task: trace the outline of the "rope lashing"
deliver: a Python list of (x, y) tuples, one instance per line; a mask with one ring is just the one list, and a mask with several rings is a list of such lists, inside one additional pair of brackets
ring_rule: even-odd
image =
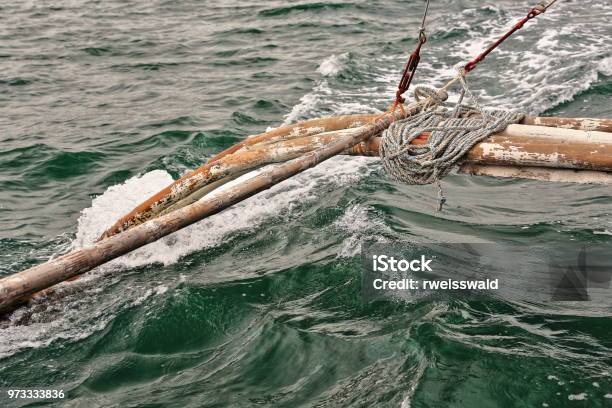
[[(443, 100), (447, 99), (435, 89), (420, 86), (415, 88), (414, 93), (417, 100), (424, 96), (432, 97), (431, 106), (406, 119), (394, 122), (382, 135), (380, 147), (380, 157), (384, 168), (391, 177), (404, 183), (421, 185), (435, 183), (448, 174), (469, 150), (492, 134), (503, 131), (509, 124), (518, 122), (524, 117), (523, 113), (497, 109), (483, 109), (479, 107), (469, 107), (462, 105), (463, 96), (451, 109)], [(474, 98), (462, 76), (460, 80), (463, 87), (462, 93)], [(440, 201), (444, 199), (440, 191)], [(427, 135), (426, 141), (421, 140)]]
[[(490, 53), (527, 22), (545, 12), (559, 0), (553, 0), (549, 2), (542, 2), (534, 7), (506, 33), (475, 58), (459, 70), (459, 75), (448, 83), (440, 90), (416, 86), (414, 94), (418, 102), (421, 96), (427, 96), (430, 102), (418, 113), (406, 119), (392, 123), (382, 134), (379, 152), (383, 167), (394, 178), (409, 184), (438, 184), (438, 211), (447, 199), (443, 195), (440, 181), (469, 150), (492, 134), (503, 131), (509, 124), (518, 122), (524, 117), (523, 113), (494, 109), (482, 109), (470, 91), (464, 77), (478, 65)], [(420, 50), (426, 39), (424, 32), (425, 19), (429, 5), (428, 1), (421, 29), (420, 41), (405, 67), (391, 112), (399, 105), (401, 109), (404, 99), (403, 94), (409, 87), (420, 59)], [(447, 97), (446, 90), (457, 81), (461, 83), (462, 87), (459, 99), (451, 112), (445, 104)], [(468, 107), (461, 105), (466, 93), (476, 107)], [(425, 144), (417, 143), (417, 139), (426, 139)]]

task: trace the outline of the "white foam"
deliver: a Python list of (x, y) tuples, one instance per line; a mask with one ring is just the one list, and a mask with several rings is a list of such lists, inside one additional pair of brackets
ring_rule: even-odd
[(587, 398), (587, 393), (585, 392), (577, 394), (572, 394), (568, 395), (568, 399), (574, 401), (579, 401), (586, 400)]
[(383, 113), (374, 107), (357, 102), (341, 102), (333, 105), (333, 110), (335, 115), (363, 114), (374, 113)]
[(535, 43), (537, 48), (550, 48), (558, 46), (558, 38), (559, 32), (555, 28), (546, 30), (539, 40)]
[(322, 82), (318, 83), (313, 90), (300, 98), (300, 102), (292, 108), (291, 112), (284, 117), (283, 125), (289, 125), (305, 117), (308, 117), (312, 111), (316, 110), (317, 106), (323, 102), (323, 97), (330, 93), (327, 81), (323, 80)]
[[(104, 265), (74, 282), (65, 284), (67, 289), (70, 285), (80, 285), (89, 280), (94, 279), (102, 272), (157, 263), (168, 265), (177, 262), (183, 255), (222, 243), (228, 235), (243, 230), (255, 229), (267, 220), (286, 211), (293, 212), (299, 211), (300, 205), (320, 199), (320, 192), (324, 187), (333, 188), (355, 184), (365, 175), (369, 173), (370, 158), (341, 156), (333, 158), (316, 167), (283, 182), (222, 212)], [(121, 307), (138, 305), (154, 296), (163, 295), (169, 290), (168, 285), (159, 285), (152, 288), (140, 287), (129, 288), (133, 293), (124, 299), (107, 299), (110, 304), (104, 307), (92, 309), (90, 304), (84, 304), (89, 313), (83, 313), (78, 306), (79, 302), (89, 303), (89, 297), (79, 298), (65, 304), (60, 303), (61, 313), (51, 312), (62, 317), (42, 322), (33, 322), (26, 325), (10, 325), (3, 329), (0, 338), (0, 359), (28, 348), (46, 347), (57, 339), (76, 340), (85, 338), (97, 331), (104, 329)], [(128, 180), (124, 183), (109, 187), (104, 193), (93, 200), (91, 207), (83, 210), (79, 219), (76, 237), (72, 244), (73, 248), (79, 248), (90, 244), (118, 218), (128, 212), (145, 198), (171, 183), (173, 178), (165, 171), (155, 170)], [(252, 172), (222, 187), (227, 188), (245, 178), (251, 177), (259, 172)], [(31, 311), (19, 309), (12, 317), (17, 322), (23, 314)], [(99, 292), (99, 288), (87, 288), (87, 293)], [(178, 281), (186, 279), (182, 274)], [(35, 318), (48, 319), (41, 315)]]
[(133, 306), (139, 305), (141, 304), (146, 300), (155, 295), (161, 295), (167, 292), (169, 288), (167, 286), (163, 285), (158, 285), (158, 286), (152, 289), (147, 289), (146, 292), (136, 298), (132, 303)]
[[(93, 199), (91, 207), (82, 210), (78, 222), (76, 238), (73, 242), (74, 249), (90, 244), (118, 219), (130, 211), (145, 199), (172, 183), (173, 179), (170, 174), (162, 170), (155, 170), (145, 174), (133, 177), (123, 183), (109, 187), (103, 194)], [(101, 213), (105, 217), (99, 217)]]
[[(345, 69), (350, 57), (348, 53), (337, 56), (333, 55), (322, 61), (317, 70), (324, 77), (317, 81), (312, 90), (301, 97), (299, 101), (285, 117), (282, 125), (287, 125), (303, 119), (332, 114), (336, 115), (356, 113), (374, 113), (381, 112), (375, 106), (376, 99), (371, 97), (376, 90), (369, 85), (360, 87), (354, 91), (350, 90), (332, 88), (328, 80)], [(378, 94), (376, 98), (380, 99), (382, 95)], [(368, 66), (363, 68), (367, 70)]]
[[(471, 87), (483, 104), (508, 109), (519, 109), (535, 115), (572, 100), (598, 80), (598, 74), (612, 75), (612, 60), (606, 40), (607, 36), (605, 15), (594, 16), (593, 24), (569, 21), (567, 17), (572, 11), (572, 4), (557, 3), (553, 13), (547, 13), (531, 21), (526, 28), (494, 51), (469, 79)], [(441, 44), (432, 41), (427, 44), (427, 57), (421, 61), (414, 83), (435, 86), (440, 86), (457, 74), (449, 59), (465, 63), (474, 57), (510, 28), (513, 22), (524, 16), (525, 6), (520, 4), (492, 7), (486, 10), (495, 13), (498, 17), (482, 19), (482, 6), (464, 10), (463, 15), (444, 15), (441, 27), (452, 27), (465, 32), (452, 41)], [(384, 110), (392, 100), (406, 56), (402, 55), (382, 55), (369, 60), (360, 60), (357, 66), (368, 85), (353, 84), (349, 90), (345, 84), (328, 83), (324, 80), (316, 85), (289, 114), (285, 123), (301, 118), (323, 114), (348, 114), (368, 111), (368, 106)], [(342, 67), (333, 55), (322, 62), (318, 71), (330, 75), (336, 75)], [(450, 101), (456, 100), (456, 95), (451, 93)], [(475, 25), (474, 19), (482, 20)], [(440, 28), (438, 34), (445, 30)]]
[(385, 242), (388, 240), (382, 234), (390, 234), (392, 231), (381, 219), (371, 216), (372, 209), (359, 204), (348, 207), (342, 217), (333, 224), (333, 227), (340, 232), (349, 235), (343, 242), (342, 247), (337, 257), (354, 257), (360, 252), (361, 244), (366, 240), (380, 242)]
[[(25, 325), (17, 324), (12, 324), (2, 328), (2, 336), (0, 336), (0, 359), (7, 357), (26, 349), (46, 347), (58, 339), (78, 341), (87, 337), (94, 332), (101, 330), (113, 319), (113, 315), (101, 309), (93, 314), (84, 312), (77, 307), (61, 309), (61, 311), (53, 310), (48, 311), (54, 316), (60, 315), (60, 318), (49, 321), (33, 321)], [(11, 322), (19, 321), (29, 310), (19, 309), (11, 315)]]
[(599, 62), (598, 67), (599, 72), (604, 75), (608, 76), (612, 76), (612, 56), (605, 58)]
[[(130, 253), (105, 265), (103, 268), (130, 268), (155, 263), (167, 265), (177, 262), (182, 256), (201, 249), (214, 246), (222, 242), (227, 235), (243, 230), (250, 230), (283, 211), (293, 211), (298, 204), (318, 200), (318, 188), (324, 184), (339, 186), (354, 184), (367, 172), (367, 163), (372, 159), (346, 156), (333, 158), (312, 169), (289, 179), (216, 215)], [(101, 196), (93, 200), (91, 207), (83, 211), (79, 221), (75, 248), (90, 244), (120, 216), (126, 213), (146, 197), (169, 184), (171, 178), (166, 172), (157, 170), (141, 176), (135, 177), (122, 184), (110, 188)], [(225, 189), (259, 172), (252, 172), (222, 187)]]
[(340, 72), (341, 72), (349, 58), (348, 53), (337, 55), (332, 55), (324, 60), (319, 66), (317, 70), (323, 77), (336, 76)]

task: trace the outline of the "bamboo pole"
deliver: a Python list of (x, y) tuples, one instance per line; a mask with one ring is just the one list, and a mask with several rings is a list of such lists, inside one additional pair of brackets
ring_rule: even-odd
[(238, 171), (232, 172), (226, 177), (212, 182), (198, 189), (191, 194), (185, 198), (181, 200), (161, 211), (159, 215), (164, 215), (171, 212), (184, 207), (193, 203), (197, 201), (209, 193), (222, 186), (230, 182), (247, 173), (250, 170), (245, 170), (243, 171)]
[[(544, 134), (537, 137), (524, 137), (536, 133), (541, 133), (541, 128), (536, 132), (532, 130), (533, 126), (522, 126), (504, 133), (497, 134), (474, 148), (467, 157), (468, 162), (481, 164), (526, 165), (558, 167), (606, 169), (612, 166), (612, 144), (604, 145), (589, 142), (579, 141), (585, 132), (574, 131), (569, 135), (557, 135), (554, 129), (544, 128)], [(299, 156), (304, 153), (323, 147), (351, 130), (346, 129), (287, 139), (271, 143), (260, 143), (242, 148), (232, 154), (219, 158), (210, 170), (201, 172), (203, 177), (199, 182), (203, 187), (193, 189), (192, 193), (174, 204), (159, 209), (159, 216), (195, 202), (211, 191), (242, 174), (267, 164), (283, 162)], [(354, 153), (366, 155), (378, 155), (378, 139), (372, 138), (362, 144), (354, 147)], [(368, 143), (372, 144), (373, 151), (359, 151)], [(559, 136), (560, 140), (551, 140), (546, 136)], [(563, 139), (569, 142), (576, 140), (580, 143), (562, 143)], [(612, 134), (607, 138), (612, 143)]]
[(538, 117), (526, 116), (520, 124), (553, 127), (589, 131), (593, 131), (612, 132), (612, 119), (586, 118), (572, 118), (550, 117)]
[(538, 167), (503, 166), (493, 165), (485, 165), (469, 163), (464, 163), (459, 168), (459, 173), (481, 176), (487, 176), (507, 178), (520, 178), (551, 182), (560, 182), (586, 184), (597, 184), (612, 185), (612, 172), (566, 169)]
[[(356, 127), (370, 123), (381, 115), (375, 114), (358, 114), (314, 119), (282, 127), (260, 134), (252, 136), (214, 156), (206, 164), (184, 176), (148, 199), (122, 217), (102, 235), (100, 239), (113, 235), (165, 212), (170, 208), (177, 208), (176, 203), (182, 201), (189, 202), (188, 197), (209, 183), (209, 174), (217, 161), (229, 155), (243, 151), (252, 146), (270, 144), (278, 141), (315, 135), (321, 133)], [(594, 131), (603, 131), (612, 132), (612, 119), (570, 118), (526, 117), (522, 123), (544, 126)]]
[[(467, 154), (464, 161), (469, 163), (514, 166), (528, 166), (605, 171), (612, 171), (612, 133), (600, 132), (587, 132), (575, 130), (550, 128), (522, 125), (510, 125), (505, 131), (494, 135), (473, 147)], [(352, 148), (347, 154), (371, 156), (378, 156), (378, 151), (380, 144), (380, 138), (375, 137)], [(427, 143), (423, 140), (416, 140), (415, 143)]]
[[(325, 146), (342, 136), (361, 131), (358, 127), (357, 129), (346, 129), (285, 140), (273, 144), (261, 143), (250, 146), (245, 146), (234, 153), (217, 158), (215, 162), (215, 173), (207, 172), (205, 180), (201, 182), (203, 186), (196, 190), (188, 196), (160, 211), (158, 216), (162, 216), (194, 203), (212, 191), (246, 173), (267, 164), (287, 161), (303, 154)], [(23, 302), (36, 298), (41, 298), (54, 293), (53, 287), (47, 289), (37, 292), (23, 298)], [(67, 280), (77, 279), (77, 276)]]
[(163, 210), (186, 198), (196, 191), (209, 183), (210, 172), (215, 170), (215, 164), (222, 159), (237, 152), (247, 149), (251, 146), (269, 144), (278, 141), (315, 135), (320, 133), (356, 127), (370, 123), (375, 119), (375, 115), (347, 115), (335, 117), (318, 118), (279, 128), (260, 134), (249, 137), (241, 142), (226, 149), (213, 157), (204, 165), (180, 178), (139, 205), (130, 212), (122, 217), (98, 239), (102, 239), (120, 232), (160, 214)]
[[(280, 140), (292, 135), (299, 136), (305, 136), (313, 134), (361, 126), (371, 122), (380, 116), (380, 114), (354, 114), (340, 116), (316, 118), (277, 128), (270, 131), (249, 137), (239, 144), (241, 147), (247, 145), (259, 143), (268, 140)], [(574, 118), (552, 117), (543, 117), (525, 116), (520, 123), (526, 125), (531, 125), (547, 127), (552, 127), (588, 131), (593, 131), (612, 132), (612, 119), (596, 118)], [(226, 152), (232, 152), (230, 148), (218, 155), (227, 154)]]
[[(100, 265), (208, 217), (273, 186), (326, 160), (379, 133), (397, 119), (403, 117), (397, 112), (395, 116), (385, 115), (356, 131), (348, 132), (328, 145), (265, 171), (254, 177), (211, 197), (206, 198), (170, 213), (150, 220), (118, 234), (97, 242), (92, 245), (72, 252), (10, 276), (0, 279), (0, 313), (5, 312), (27, 299), (29, 295), (43, 290), (84, 273)], [(411, 115), (427, 103), (414, 104), (406, 109), (405, 115)]]
[(305, 153), (325, 146), (335, 139), (357, 132), (363, 128), (351, 128), (329, 132), (286, 139), (281, 142), (271, 143), (264, 143), (245, 146), (233, 153), (221, 156), (201, 167), (188, 179), (181, 179), (157, 193), (116, 222), (113, 226), (103, 233), (99, 240), (103, 239), (130, 228), (156, 216), (166, 213), (172, 209), (179, 208), (189, 203), (196, 201), (198, 196), (203, 196), (209, 188), (210, 184), (248, 170), (268, 164), (283, 162), (300, 156)]
[[(534, 131), (532, 126), (514, 126), (507, 131), (495, 135), (474, 147), (466, 157), (466, 162), (478, 164), (488, 164), (509, 165), (608, 170), (612, 167), (612, 135), (605, 134), (602, 138), (593, 133), (588, 139), (585, 132), (573, 131), (559, 131), (549, 128), (538, 128)], [(283, 162), (299, 156), (304, 153), (323, 147), (350, 131), (345, 129), (282, 140), (272, 144), (262, 143), (244, 147), (232, 154), (219, 158), (213, 167), (214, 171), (201, 172), (204, 176), (200, 181), (201, 187), (176, 203), (159, 210), (159, 216), (193, 203), (221, 185), (247, 172), (267, 164)], [(353, 147), (352, 154), (378, 156), (379, 138), (370, 138), (369, 140)]]
[[(244, 145), (259, 143), (266, 140), (281, 140), (291, 135), (302, 136), (306, 136), (311, 134), (337, 130), (353, 127), (357, 127), (374, 121), (381, 114), (354, 114), (331, 117), (325, 117), (308, 120), (277, 128), (267, 132), (252, 136), (246, 139), (240, 147)], [(520, 124), (548, 127), (555, 127), (569, 129), (588, 131), (593, 131), (612, 132), (612, 119), (596, 118), (574, 118), (552, 117), (543, 117), (525, 116)]]
[[(275, 129), (270, 132), (253, 136), (245, 140), (253, 139), (252, 142), (256, 143), (270, 138), (278, 140), (283, 138), (293, 133), (304, 136), (314, 128), (320, 127), (324, 129), (322, 131), (331, 131), (351, 127), (360, 126), (369, 123), (377, 118), (380, 114), (358, 114), (354, 115), (349, 115), (319, 118), (301, 122)], [(520, 124), (548, 127), (552, 127), (588, 131), (593, 131), (612, 132), (612, 119), (596, 118), (574, 118), (552, 117), (543, 117), (525, 116)]]
[(220, 186), (248, 172), (268, 164), (285, 162), (309, 152), (326, 146), (335, 140), (349, 134), (359, 132), (362, 128), (350, 128), (336, 131), (322, 133), (311, 136), (307, 136), (280, 141), (272, 144), (262, 143), (245, 148), (217, 160), (211, 171), (204, 173), (205, 177), (199, 183), (203, 186), (186, 197), (172, 205), (158, 212), (160, 216), (195, 202)]

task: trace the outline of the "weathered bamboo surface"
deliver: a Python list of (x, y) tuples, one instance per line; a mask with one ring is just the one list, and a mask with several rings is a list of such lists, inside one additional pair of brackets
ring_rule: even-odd
[[(299, 136), (306, 136), (319, 127), (320, 132), (337, 130), (364, 125), (378, 118), (381, 114), (356, 114), (354, 115), (346, 115), (313, 119), (277, 128), (265, 133), (249, 137), (246, 141), (257, 143), (260, 141), (268, 139), (274, 139), (278, 140), (292, 134)], [(573, 118), (551, 117), (542, 117), (526, 116), (521, 122), (521, 124), (589, 131), (593, 131), (612, 132), (612, 119), (596, 118)]]
[(560, 182), (584, 184), (601, 184), (612, 185), (612, 173), (600, 171), (564, 169), (558, 168), (534, 167), (505, 166), (491, 165), (485, 165), (469, 163), (464, 163), (459, 168), (459, 172), (465, 174), (506, 178), (517, 178), (528, 179), (551, 182)]
[[(529, 165), (549, 167), (608, 170), (612, 165), (612, 134), (605, 134), (598, 143), (583, 137), (585, 132), (573, 131), (568, 132), (548, 128), (532, 130), (533, 126), (515, 126), (507, 131), (493, 136), (488, 140), (477, 145), (466, 157), (467, 162), (478, 164)], [(200, 184), (205, 186), (195, 190), (191, 194), (165, 209), (160, 209), (159, 214), (165, 214), (196, 201), (212, 190), (238, 176), (267, 164), (284, 162), (310, 151), (323, 147), (350, 131), (358, 131), (358, 127), (292, 138), (271, 144), (261, 143), (243, 147), (234, 154), (227, 155), (216, 160), (215, 165), (208, 171), (204, 171)], [(365, 155), (378, 155), (379, 138), (371, 138), (367, 141), (352, 148), (354, 153)], [(528, 137), (523, 135), (539, 135)]]
[[(492, 136), (485, 141), (478, 144), (466, 155), (465, 162), (477, 164), (484, 164), (514, 166), (529, 166), (606, 171), (612, 171), (612, 133), (600, 132), (587, 132), (576, 130), (551, 128), (523, 125), (510, 125), (505, 131)], [(375, 137), (352, 148), (348, 153), (352, 154), (370, 156), (377, 156), (381, 138)], [(416, 143), (426, 143), (417, 139)]]
[(110, 236), (147, 220), (159, 214), (165, 209), (186, 198), (193, 192), (210, 183), (215, 173), (219, 173), (216, 163), (220, 160), (256, 144), (261, 145), (270, 144), (280, 140), (287, 140), (315, 135), (319, 133), (334, 131), (361, 126), (372, 122), (378, 115), (347, 115), (334, 117), (314, 119), (282, 127), (260, 134), (252, 136), (214, 156), (206, 164), (182, 177), (169, 186), (163, 189), (135, 208), (120, 219), (103, 234), (100, 239)]
[[(357, 127), (371, 122), (381, 116), (377, 114), (360, 114), (314, 119), (287, 126), (282, 127), (260, 134), (252, 136), (214, 156), (206, 164), (184, 176), (142, 203), (120, 219), (103, 234), (100, 239), (113, 235), (165, 212), (170, 208), (176, 208), (179, 202), (190, 202), (189, 197), (196, 191), (218, 179), (222, 179), (223, 166), (218, 166), (217, 162), (224, 158), (235, 153), (242, 153), (250, 147), (256, 145), (260, 147), (280, 141), (285, 141), (307, 137), (322, 133)], [(558, 127), (568, 129), (579, 129), (593, 131), (612, 131), (612, 120), (604, 119), (574, 118), (552, 118), (526, 117), (523, 122), (527, 124), (536, 124), (540, 126)]]
[(532, 125), (554, 127), (579, 130), (588, 131), (593, 131), (612, 132), (612, 119), (580, 118), (570, 118), (548, 117), (536, 117), (528, 116), (520, 123), (527, 125)]
[[(359, 126), (371, 122), (381, 115), (378, 114), (357, 114), (332, 117), (317, 118), (278, 128), (266, 133), (250, 137), (256, 142), (269, 138), (281, 138), (294, 133), (298, 135), (304, 136), (311, 132), (313, 128), (321, 127), (321, 132), (326, 131), (340, 130), (345, 128)], [(612, 132), (612, 119), (596, 118), (573, 118), (551, 117), (542, 117), (526, 116), (521, 122), (521, 124), (589, 131), (593, 131)]]

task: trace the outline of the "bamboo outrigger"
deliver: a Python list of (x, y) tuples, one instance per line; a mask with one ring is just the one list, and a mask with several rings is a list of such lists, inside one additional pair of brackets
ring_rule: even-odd
[[(393, 118), (368, 115), (356, 115), (312, 120), (276, 129), (266, 133), (250, 137), (210, 159), (207, 163), (156, 194), (120, 220), (95, 243), (19, 273), (0, 279), (0, 313), (10, 311), (16, 306), (31, 299), (32, 294), (44, 296), (48, 288), (86, 272), (102, 264), (225, 209), (337, 154), (376, 156), (380, 142), (378, 136)], [(527, 118), (522, 122), (530, 125), (511, 125), (504, 131), (475, 146), (468, 154), (460, 168), (461, 172), (502, 177), (521, 177), (552, 181), (612, 183), (612, 120), (601, 119)], [(240, 175), (271, 163), (280, 164), (211, 197), (208, 193)], [(122, 232), (117, 225), (126, 227)]]
[[(204, 165), (183, 177), (145, 201), (110, 227), (99, 239), (106, 238), (153, 217), (177, 208), (176, 204), (184, 200), (183, 205), (193, 202), (193, 193), (204, 186), (238, 175), (266, 164), (282, 162), (323, 146), (350, 129), (371, 123), (378, 115), (348, 115), (336, 117), (315, 119), (284, 127), (262, 134), (249, 137), (244, 141), (225, 150), (212, 158)], [(468, 156), (468, 161), (480, 164), (523, 165), (602, 170), (612, 170), (612, 145), (612, 140), (606, 130), (612, 131), (611, 120), (526, 117), (523, 124), (539, 123), (544, 126), (530, 127), (512, 125), (504, 132), (473, 149)], [(378, 139), (371, 139), (368, 146), (357, 146), (349, 153), (378, 156)], [(589, 130), (586, 143), (580, 132), (575, 130)], [(598, 145), (588, 142), (602, 139)], [(566, 143), (571, 141), (571, 146)]]

